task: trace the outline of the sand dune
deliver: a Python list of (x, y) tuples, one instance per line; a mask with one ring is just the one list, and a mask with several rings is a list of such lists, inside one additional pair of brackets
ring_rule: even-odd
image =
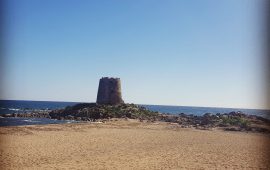
[(270, 169), (269, 156), (270, 152), (267, 146), (270, 142), (270, 136), (261, 134), (238, 132), (228, 132), (216, 130), (204, 130), (186, 129), (180, 128), (176, 125), (163, 123), (142, 123), (135, 121), (113, 121), (100, 124), (91, 124), (87, 123), (81, 124), (41, 125), (17, 127), (0, 127), (1, 148), (0, 163), (2, 169), (261, 169)]

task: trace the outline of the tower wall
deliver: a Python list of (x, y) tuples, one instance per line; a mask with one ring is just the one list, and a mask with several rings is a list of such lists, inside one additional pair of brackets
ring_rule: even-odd
[(98, 92), (97, 97), (97, 101), (95, 101), (99, 104), (107, 104), (114, 105), (124, 103), (124, 102), (122, 99), (121, 89), (121, 85), (120, 78), (112, 78), (104, 77), (100, 79), (99, 84)]

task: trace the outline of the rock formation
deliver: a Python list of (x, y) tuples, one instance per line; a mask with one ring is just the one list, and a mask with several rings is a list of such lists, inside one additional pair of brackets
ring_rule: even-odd
[(99, 104), (104, 104), (115, 105), (124, 103), (123, 99), (122, 101), (121, 87), (120, 78), (112, 78), (104, 77), (100, 79), (99, 84), (97, 99), (96, 103)]

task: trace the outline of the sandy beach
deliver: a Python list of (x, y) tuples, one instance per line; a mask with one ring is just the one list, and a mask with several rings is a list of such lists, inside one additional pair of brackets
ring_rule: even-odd
[(232, 132), (217, 130), (199, 130), (188, 128), (180, 128), (177, 124), (159, 123), (144, 123), (133, 120), (126, 121), (120, 120), (103, 123), (59, 124), (57, 125), (38, 125), (14, 127), (0, 127), (1, 150), (0, 161), (1, 169), (270, 169), (270, 164), (269, 159), (270, 151), (268, 145), (270, 141), (269, 135), (257, 133), (236, 132)]

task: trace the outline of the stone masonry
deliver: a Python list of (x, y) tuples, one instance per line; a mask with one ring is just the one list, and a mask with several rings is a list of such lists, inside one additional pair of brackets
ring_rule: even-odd
[(121, 89), (121, 85), (120, 78), (116, 78), (102, 77), (99, 82), (99, 86), (98, 91), (96, 104), (104, 104), (115, 105), (124, 103), (124, 101), (122, 99)]

